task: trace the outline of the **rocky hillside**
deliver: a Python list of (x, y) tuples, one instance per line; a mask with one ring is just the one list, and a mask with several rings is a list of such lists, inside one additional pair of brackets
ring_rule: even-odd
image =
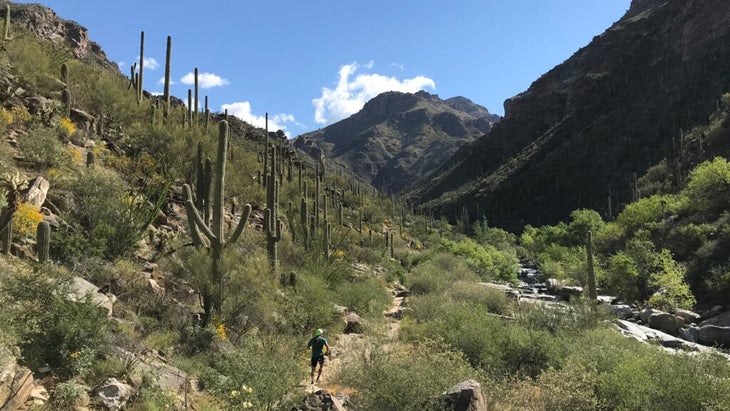
[(10, 15), (12, 24), (35, 34), (41, 38), (66, 47), (77, 58), (92, 63), (98, 64), (107, 68), (117, 68), (116, 64), (110, 61), (100, 46), (95, 42), (89, 39), (87, 29), (76, 22), (60, 18), (52, 9), (38, 4), (31, 4), (11, 3), (7, 1), (0, 1), (0, 6), (4, 10), (7, 4), (12, 4)]
[(353, 171), (359, 177), (386, 192), (398, 193), (431, 170), (440, 167), (461, 145), (474, 140), (490, 130), (494, 123), (499, 122), (499, 116), (491, 114), (484, 108), (463, 97), (456, 97), (444, 100), (435, 95), (422, 91), (415, 94), (394, 92), (383, 93), (367, 103), (361, 111), (348, 118), (317, 131), (299, 136), (295, 144), (299, 148), (318, 156), (321, 150), (328, 162), (333, 162)]
[[(707, 123), (708, 116), (717, 106), (720, 95), (730, 89), (730, 2), (722, 0), (696, 1), (672, 0), (634, 0), (627, 14), (567, 60), (539, 78), (524, 92), (505, 101), (505, 117), (490, 133), (472, 144), (463, 147), (435, 175), (432, 181), (423, 184), (411, 193), (418, 203), (437, 207), (454, 217), (465, 211), (474, 216), (485, 214), (491, 223), (517, 230), (525, 224), (538, 225), (556, 223), (576, 208), (593, 208), (608, 217), (610, 204), (613, 212), (632, 199), (632, 182), (635, 172), (640, 176), (650, 167), (665, 158), (671, 161), (680, 155), (682, 130)], [(704, 152), (706, 157), (722, 153)]]

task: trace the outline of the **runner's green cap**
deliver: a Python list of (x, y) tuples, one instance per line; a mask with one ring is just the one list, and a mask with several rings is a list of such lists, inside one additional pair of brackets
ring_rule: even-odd
[(318, 329), (315, 331), (315, 335), (318, 336), (320, 336), (322, 334), (323, 330), (322, 329)]

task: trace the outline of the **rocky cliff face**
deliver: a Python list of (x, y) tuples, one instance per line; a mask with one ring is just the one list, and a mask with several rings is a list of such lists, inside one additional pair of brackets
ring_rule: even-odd
[(62, 43), (69, 48), (76, 58), (98, 64), (108, 68), (118, 69), (117, 65), (109, 60), (99, 45), (89, 39), (87, 29), (73, 21), (62, 19), (51, 9), (39, 4), (23, 4), (0, 1), (0, 6), (4, 9), (6, 5), (10, 3), (11, 19), (12, 27), (20, 27), (35, 34), (40, 38), (56, 43)]
[(461, 145), (474, 140), (490, 130), (493, 124), (499, 120), (499, 116), (490, 114), (486, 109), (462, 97), (451, 98), (445, 101), (426, 92), (411, 93), (386, 92), (368, 102), (361, 111), (344, 120), (317, 131), (300, 136), (294, 141), (297, 147), (311, 153), (323, 153), (328, 161), (339, 164), (352, 171), (362, 179), (387, 192), (397, 193), (430, 171), (441, 166)]
[(422, 185), (410, 193), (418, 202), (437, 207), (454, 216), (466, 209), (473, 216), (486, 215), (490, 222), (517, 230), (524, 224), (550, 224), (563, 219), (575, 208), (593, 208), (607, 215), (609, 189), (613, 210), (630, 200), (630, 181), (635, 172), (640, 175), (651, 165), (676, 154), (673, 141), (679, 138), (682, 130), (707, 121), (708, 114), (714, 109), (721, 94), (730, 90), (730, 2), (723, 0), (692, 1), (682, 0), (635, 0), (626, 14), (606, 31), (567, 60), (539, 78), (524, 92), (505, 101), (505, 117), (488, 135), (461, 149), (435, 176), (432, 183)]

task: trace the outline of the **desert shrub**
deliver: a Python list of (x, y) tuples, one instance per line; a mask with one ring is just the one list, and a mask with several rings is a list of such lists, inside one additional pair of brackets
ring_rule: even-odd
[(12, 67), (17, 75), (32, 89), (41, 90), (47, 90), (55, 87), (55, 76), (51, 73), (56, 73), (59, 69), (61, 65), (70, 55), (68, 49), (61, 47), (56, 47), (49, 41), (39, 41), (37, 36), (27, 35), (21, 29), (16, 27), (14, 30), (18, 30), (13, 41), (7, 43), (7, 54), (9, 58), (13, 63)]
[(676, 196), (666, 195), (656, 195), (648, 197), (642, 198), (627, 205), (621, 213), (616, 217), (616, 222), (627, 234), (631, 235), (641, 229), (646, 229), (650, 230), (657, 227), (664, 218), (665, 213), (676, 211), (679, 205)]
[(11, 312), (10, 325), (21, 339), (20, 346), (24, 361), (32, 370), (47, 362), (59, 375), (68, 376), (77, 375), (88, 369), (97, 356), (106, 346), (106, 312), (89, 301), (72, 302), (66, 299), (68, 292), (70, 279), (61, 271), (47, 267), (41, 270), (8, 277), (2, 289), (14, 302), (5, 308)]
[(486, 280), (499, 280), (513, 283), (517, 283), (517, 273), (519, 266), (519, 262), (514, 251), (500, 251), (496, 247), (489, 245), (483, 246), (471, 239), (465, 238), (458, 242), (446, 239), (442, 240), (441, 246), (443, 250), (455, 254), (464, 258), (469, 265), (477, 270), (482, 278)]
[(62, 382), (56, 385), (49, 399), (49, 406), (56, 410), (69, 410), (74, 409), (74, 405), (81, 400), (83, 396), (87, 395), (86, 392), (89, 389), (75, 381), (71, 380), (69, 381)]
[(69, 210), (70, 216), (86, 232), (90, 254), (112, 258), (124, 255), (133, 249), (144, 234), (151, 219), (155, 215), (159, 205), (151, 204), (147, 197), (137, 194), (122, 180), (115, 174), (99, 169), (83, 169), (78, 174), (78, 178), (69, 182), (69, 189), (73, 194), (74, 208)]
[(452, 300), (476, 305), (485, 308), (488, 312), (503, 315), (511, 313), (513, 309), (513, 302), (508, 298), (504, 292), (490, 288), (477, 285), (471, 282), (461, 281), (457, 281), (450, 286), (447, 292)]
[(694, 252), (708, 242), (711, 236), (717, 228), (710, 224), (693, 224), (691, 223), (674, 228), (670, 231), (666, 239), (667, 243), (667, 247), (671, 249), (679, 258), (686, 258), (691, 257)]
[(23, 157), (23, 162), (29, 166), (38, 170), (50, 168), (65, 169), (71, 169), (73, 166), (73, 157), (68, 145), (61, 142), (53, 129), (35, 128), (29, 131), (28, 135), (18, 139), (18, 145)]
[(511, 403), (521, 407), (530, 407), (541, 410), (549, 411), (572, 410), (599, 411), (610, 409), (605, 399), (599, 398), (597, 394), (598, 381), (598, 372), (590, 366), (569, 358), (561, 368), (550, 368), (541, 373), (537, 379), (517, 382), (518, 389), (513, 391)]
[(513, 250), (516, 246), (516, 236), (513, 234), (501, 229), (489, 226), (486, 219), (477, 222), (473, 225), (474, 237), (480, 244), (493, 246), (498, 249), (504, 251)]
[(639, 270), (636, 263), (630, 255), (623, 251), (620, 251), (608, 258), (604, 276), (602, 284), (606, 291), (626, 301), (632, 302), (639, 299), (637, 284), (639, 276)]
[[(241, 341), (240, 347), (208, 356), (210, 369), (200, 375), (200, 384), (204, 390), (215, 392), (219, 398), (226, 402), (228, 409), (235, 410), (244, 408), (261, 409), (272, 409), (273, 405), (282, 401), (284, 397), (306, 374), (307, 361), (301, 354), (304, 344), (277, 336), (252, 335)], [(247, 408), (245, 403), (251, 403)]]
[(696, 301), (688, 285), (685, 280), (685, 274), (686, 270), (683, 265), (674, 260), (669, 250), (663, 249), (656, 257), (655, 270), (650, 274), (649, 281), (649, 285), (653, 288), (654, 292), (648, 301), (650, 305), (662, 310), (668, 311), (674, 308), (692, 309)]
[(706, 161), (702, 163), (690, 172), (689, 179), (685, 188), (682, 192), (688, 197), (692, 199), (689, 206), (694, 210), (701, 212), (717, 213), (728, 208), (728, 198), (730, 198), (730, 162), (726, 159), (722, 157), (717, 157), (711, 161)]
[(38, 225), (43, 219), (43, 215), (35, 205), (28, 203), (20, 203), (17, 208), (13, 216), (13, 234), (21, 238), (28, 237), (35, 237)]
[(593, 234), (600, 232), (603, 228), (605, 223), (599, 213), (593, 210), (587, 209), (579, 209), (571, 212), (570, 216), (571, 220), (567, 226), (566, 245), (577, 246), (586, 244), (587, 238), (587, 234), (589, 231)]
[(540, 305), (533, 305), (523, 306), (516, 314), (517, 322), (526, 329), (534, 329), (546, 331), (554, 335), (565, 334), (572, 334), (596, 328), (606, 320), (611, 318), (610, 314), (604, 309), (600, 307), (595, 307), (588, 299), (578, 299), (564, 306), (555, 307)]
[(281, 318), (287, 330), (299, 333), (305, 333), (317, 328), (326, 328), (335, 323), (338, 317), (333, 305), (335, 297), (325, 281), (320, 277), (309, 274), (302, 274), (298, 276), (296, 287), (286, 289), (282, 306), (283, 314)]
[(434, 410), (441, 409), (440, 394), (455, 384), (467, 379), (484, 380), (483, 374), (471, 368), (462, 356), (440, 343), (428, 341), (413, 345), (398, 345), (387, 350), (375, 349), (367, 350), (367, 355), (355, 358), (344, 367), (340, 377), (342, 381), (355, 389), (357, 393), (351, 400), (359, 409), (376, 410)]
[(241, 248), (235, 246), (229, 247), (224, 252), (221, 266), (224, 277), (223, 311), (221, 320), (234, 339), (253, 328), (268, 331), (272, 331), (275, 323), (273, 316), (277, 309), (275, 299), (271, 297), (276, 293), (276, 280), (270, 276), (261, 274), (269, 271), (269, 263), (265, 255), (262, 251), (247, 250), (245, 241), (242, 241)]
[(335, 289), (335, 293), (338, 304), (348, 308), (367, 318), (374, 318), (382, 316), (383, 311), (387, 309), (392, 299), (390, 294), (380, 280), (371, 276), (370, 276), (348, 283), (344, 283)]

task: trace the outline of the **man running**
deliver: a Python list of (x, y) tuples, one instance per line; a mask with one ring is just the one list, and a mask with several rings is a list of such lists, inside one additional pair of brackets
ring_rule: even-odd
[(319, 363), (319, 369), (316, 381), (318, 382), (321, 375), (324, 362), (324, 355), (330, 351), (330, 348), (326, 339), (322, 335), (322, 329), (317, 329), (314, 336), (308, 341), (307, 348), (312, 350), (311, 361), (311, 371), (310, 375), (312, 385), (315, 381), (314, 374), (317, 363)]

